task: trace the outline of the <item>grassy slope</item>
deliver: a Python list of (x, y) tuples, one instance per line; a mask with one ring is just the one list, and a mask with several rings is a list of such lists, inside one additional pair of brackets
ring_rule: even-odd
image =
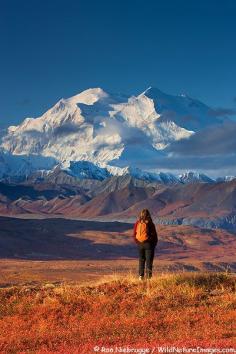
[(94, 353), (92, 345), (130, 345), (142, 347), (160, 344), (172, 345), (224, 347), (236, 346), (236, 276), (224, 273), (179, 273), (177, 274), (164, 274), (157, 276), (147, 283), (138, 282), (134, 277), (130, 276), (123, 278), (116, 276), (108, 281), (104, 280), (88, 286), (61, 284), (47, 284), (35, 287), (26, 286), (5, 288), (0, 289), (0, 353), (7, 353), (25, 352), (36, 353), (72, 353)]

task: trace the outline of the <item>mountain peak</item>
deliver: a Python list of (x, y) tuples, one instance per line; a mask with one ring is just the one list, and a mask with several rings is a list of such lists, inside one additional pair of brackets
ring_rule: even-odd
[(160, 94), (161, 96), (166, 94), (162, 92), (162, 91), (155, 87), (149, 86), (151, 87), (149, 87), (143, 92), (142, 92), (140, 96), (143, 95), (144, 95), (150, 98), (157, 98)]
[(108, 165), (119, 166), (150, 166), (149, 161), (155, 161), (161, 156), (167, 156), (168, 152), (164, 149), (175, 141), (187, 138), (204, 128), (218, 123), (216, 118), (208, 117), (209, 108), (181, 97), (166, 94), (154, 87), (149, 87), (142, 95), (129, 97), (120, 94), (107, 92), (98, 87), (88, 89), (67, 99), (61, 99), (50, 109), (41, 116), (36, 118), (26, 118), (18, 127), (13, 126), (0, 138), (0, 146), (14, 155), (30, 155), (51, 156), (66, 168), (70, 165), (70, 161), (87, 161), (104, 167)]
[(215, 181), (206, 175), (205, 174), (191, 171), (188, 171), (178, 176), (180, 181), (186, 183), (203, 182), (212, 183)]
[(67, 99), (68, 102), (74, 104), (82, 103), (87, 105), (91, 105), (98, 101), (102, 99), (105, 99), (109, 97), (109, 94), (107, 93), (102, 89), (98, 87), (99, 88), (90, 88), (83, 91), (82, 92)]

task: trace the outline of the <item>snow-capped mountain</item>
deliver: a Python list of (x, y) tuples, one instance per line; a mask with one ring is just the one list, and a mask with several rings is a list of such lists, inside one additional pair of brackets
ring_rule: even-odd
[(140, 158), (151, 158), (156, 156), (169, 142), (189, 137), (193, 132), (177, 125), (174, 121), (167, 119), (160, 121), (161, 116), (155, 108), (154, 100), (144, 93), (136, 97), (134, 96), (128, 98), (124, 96), (108, 94), (99, 88), (87, 90), (68, 99), (62, 99), (54, 106), (39, 118), (27, 118), (18, 126), (10, 126), (6, 135), (2, 138), (1, 147), (16, 155), (38, 154), (53, 157), (67, 168), (71, 161), (87, 160), (101, 166), (105, 166), (114, 160), (124, 160), (124, 164), (129, 165), (129, 159), (135, 150), (139, 149)]
[(216, 182), (228, 182), (233, 180), (236, 179), (236, 176), (225, 176), (221, 177), (218, 177), (216, 180)]
[(0, 150), (0, 179), (11, 177), (27, 177), (32, 173), (37, 170), (42, 170), (49, 171), (55, 166), (56, 162), (55, 158), (50, 157), (46, 157), (38, 155), (14, 155), (6, 151)]
[(201, 182), (212, 183), (216, 181), (212, 179), (211, 178), (204, 174), (194, 172), (190, 171), (189, 171), (177, 176), (180, 178), (178, 178), (180, 182), (187, 183)]
[(0, 147), (3, 151), (0, 164), (0, 176), (7, 174), (27, 174), (37, 169), (47, 169), (59, 164), (62, 169), (66, 169), (79, 177), (98, 174), (98, 179), (114, 174), (121, 174), (130, 173), (138, 175), (143, 174), (143, 178), (156, 179), (165, 179), (175, 181), (177, 177), (170, 174), (154, 174), (150, 172), (145, 173), (135, 169), (141, 166), (145, 168), (145, 163), (153, 161), (159, 156), (166, 157), (165, 148), (174, 141), (188, 138), (196, 132), (210, 125), (216, 125), (222, 121), (209, 115), (210, 108), (199, 101), (184, 95), (174, 96), (166, 94), (155, 88), (149, 88), (139, 95), (129, 97), (124, 95), (110, 94), (99, 88), (92, 88), (84, 91), (68, 99), (62, 99), (39, 118), (26, 118), (19, 126), (10, 126), (5, 134), (0, 138)]
[(105, 168), (99, 167), (90, 162), (86, 161), (80, 161), (76, 162), (72, 161), (71, 160), (69, 168), (65, 170), (67, 172), (73, 176), (79, 179), (86, 179), (103, 180), (111, 176), (111, 173)]
[(150, 182), (158, 182), (168, 184), (172, 184), (180, 182), (177, 176), (174, 175), (170, 173), (164, 173), (162, 172), (156, 173), (142, 170), (138, 168), (129, 167), (116, 169), (109, 166), (108, 167), (109, 172), (110, 171), (111, 175), (120, 176), (129, 175), (136, 179), (138, 179)]
[[(129, 167), (123, 168), (111, 168), (109, 165), (108, 168), (102, 168), (97, 166), (92, 163), (85, 161), (79, 162), (72, 162), (70, 168), (63, 170), (66, 172), (75, 177), (79, 179), (85, 179), (104, 180), (112, 176), (123, 176), (128, 175), (136, 179), (146, 181), (151, 183), (156, 182), (164, 184), (172, 184), (181, 183), (185, 184), (194, 183), (213, 183), (217, 181), (211, 178), (204, 174), (191, 171), (186, 172), (180, 175), (175, 175), (171, 173), (167, 173), (161, 172), (156, 173), (142, 170), (138, 168)], [(225, 181), (229, 181), (234, 178), (225, 180)]]
[(160, 116), (160, 121), (170, 121), (174, 122), (178, 126), (186, 129), (189, 131), (193, 131), (195, 132), (214, 124), (220, 124), (224, 120), (228, 118), (220, 119), (212, 115), (212, 109), (200, 101), (192, 98), (185, 94), (182, 94), (175, 96), (164, 93), (158, 89), (150, 87), (139, 96), (144, 96), (152, 100), (154, 106), (156, 111)]
[[(210, 183), (216, 182), (214, 180), (203, 174), (199, 174), (194, 172), (187, 172), (181, 175), (176, 175), (169, 173), (160, 172), (156, 173), (142, 170), (138, 168), (128, 167), (123, 168), (110, 166), (104, 167), (100, 167), (88, 161), (71, 161), (69, 168), (63, 168), (61, 164), (58, 164), (56, 160), (52, 158), (35, 155), (14, 155), (4, 151), (0, 151), (0, 180), (13, 182), (17, 182), (26, 180), (49, 181), (59, 180), (66, 183), (72, 179), (73, 184), (78, 180), (96, 180), (101, 181), (113, 176), (123, 176), (128, 175), (135, 179), (150, 182), (166, 184), (205, 182)], [(222, 178), (217, 179), (216, 181), (230, 181), (234, 178)], [(60, 174), (60, 180), (58, 177)]]

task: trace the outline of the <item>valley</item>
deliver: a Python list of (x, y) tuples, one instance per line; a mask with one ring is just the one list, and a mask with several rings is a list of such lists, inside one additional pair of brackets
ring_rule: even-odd
[[(8, 217), (0, 217), (0, 286), (19, 284), (30, 284), (46, 282), (75, 282), (88, 283), (92, 280), (108, 279), (116, 274), (124, 275), (137, 273), (138, 257), (136, 246), (132, 238), (132, 230), (133, 224), (128, 223), (73, 220), (64, 218), (42, 218), (24, 219)], [(236, 268), (235, 255), (236, 235), (223, 230), (215, 230), (203, 229), (191, 226), (181, 226), (157, 225), (159, 240), (155, 255), (154, 266), (154, 273), (192, 271), (212, 271), (235, 272)]]

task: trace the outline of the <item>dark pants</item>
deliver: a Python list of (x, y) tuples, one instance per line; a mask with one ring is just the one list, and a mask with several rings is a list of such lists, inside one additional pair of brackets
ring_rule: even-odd
[(149, 242), (138, 243), (139, 259), (139, 276), (144, 276), (145, 268), (145, 262), (146, 264), (146, 274), (147, 278), (151, 278), (152, 276), (152, 272), (153, 262), (155, 250), (155, 246), (154, 246)]

